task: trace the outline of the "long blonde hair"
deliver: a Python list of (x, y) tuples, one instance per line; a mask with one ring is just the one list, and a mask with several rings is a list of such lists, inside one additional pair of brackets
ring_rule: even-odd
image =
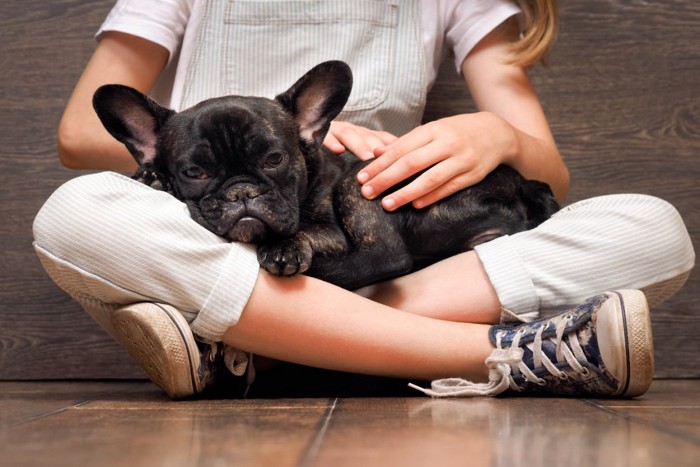
[(524, 28), (524, 34), (513, 46), (513, 62), (525, 67), (529, 67), (539, 62), (546, 64), (549, 53), (556, 38), (558, 25), (557, 10), (557, 0), (516, 0), (523, 12)]

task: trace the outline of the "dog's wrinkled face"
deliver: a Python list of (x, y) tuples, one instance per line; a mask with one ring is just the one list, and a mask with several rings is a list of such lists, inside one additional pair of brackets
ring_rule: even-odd
[(164, 168), (169, 175), (174, 195), (188, 204), (194, 218), (217, 234), (234, 241), (257, 243), (271, 235), (286, 236), (296, 231), (298, 226), (300, 200), (306, 189), (306, 175), (305, 160), (298, 143), (299, 138), (294, 122), (279, 104), (263, 98), (228, 97), (205, 101), (190, 109), (172, 116), (162, 128), (158, 153), (166, 155)]
[(127, 147), (140, 166), (135, 178), (172, 192), (174, 196), (186, 202), (194, 219), (215, 233), (230, 240), (258, 244), (274, 236), (282, 237), (294, 234), (299, 226), (299, 209), (307, 188), (306, 159), (318, 151), (332, 119), (340, 112), (349, 96), (352, 80), (349, 68), (342, 62), (327, 62), (312, 69), (287, 91), (273, 99), (233, 96), (210, 99), (179, 113), (164, 108), (134, 89), (118, 85), (104, 85), (94, 94), (93, 105), (106, 129)]

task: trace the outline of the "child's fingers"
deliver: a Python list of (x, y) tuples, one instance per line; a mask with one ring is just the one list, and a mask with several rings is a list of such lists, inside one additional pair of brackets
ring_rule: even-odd
[(329, 132), (324, 140), (324, 146), (336, 154), (340, 154), (344, 152), (346, 148), (334, 135)]
[(352, 153), (360, 159), (365, 160), (373, 158), (374, 156), (373, 148), (377, 145), (383, 144), (375, 137), (360, 134), (354, 127), (344, 127), (337, 135), (340, 139), (348, 151)]
[(377, 135), (382, 142), (383, 144), (382, 146), (378, 146), (378, 148), (386, 147), (388, 145), (392, 144), (399, 139), (398, 138), (398, 137), (390, 133), (386, 132), (377, 132)]
[[(367, 166), (359, 173), (357, 178), (360, 183), (366, 183), (385, 171), (400, 160), (403, 166), (398, 169), (403, 170), (409, 165), (420, 164), (421, 162), (413, 157), (405, 161), (407, 155), (415, 153), (417, 150), (430, 144), (432, 140), (429, 134), (419, 128), (397, 139), (392, 143), (385, 147), (379, 148), (373, 153), (380, 156)], [(420, 169), (412, 171), (409, 176), (428, 166), (424, 164)], [(379, 193), (389, 187), (382, 184), (384, 187)], [(400, 181), (404, 179), (397, 179), (395, 183)]]
[[(441, 162), (444, 158), (441, 152), (436, 148), (437, 144), (429, 144), (429, 145), (421, 147), (397, 159), (374, 177), (368, 182), (363, 184), (361, 191), (364, 197), (371, 199), (376, 197), (389, 188), (429, 167)], [(370, 165), (380, 161), (383, 158), (389, 156), (388, 152)], [(362, 174), (357, 177), (361, 180)]]
[(453, 160), (447, 159), (427, 170), (410, 183), (382, 199), (382, 206), (388, 210), (393, 210), (406, 204), (413, 203), (415, 207), (424, 207), (431, 203), (449, 195), (463, 188), (470, 178), (467, 174), (461, 174), (459, 166)]
[(421, 209), (454, 194), (461, 190), (478, 182), (478, 177), (476, 177), (471, 173), (462, 173), (452, 178), (428, 193), (412, 201), (414, 208)]
[(335, 124), (332, 128), (333, 135), (339, 143), (343, 145), (346, 150), (356, 155), (359, 159), (366, 160), (374, 158), (374, 150), (394, 141), (396, 137), (387, 132), (379, 132), (351, 124), (343, 122)]

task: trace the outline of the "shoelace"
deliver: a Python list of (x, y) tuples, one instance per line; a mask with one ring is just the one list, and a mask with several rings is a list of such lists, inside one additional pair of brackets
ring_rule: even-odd
[(217, 342), (209, 343), (210, 349), (208, 356), (209, 361), (212, 362), (216, 359), (218, 355), (222, 355), (226, 367), (233, 375), (240, 376), (244, 375), (251, 359), (248, 354), (233, 347)]
[[(496, 337), (496, 347), (485, 362), (489, 370), (489, 381), (485, 383), (475, 383), (459, 378), (449, 378), (433, 381), (429, 390), (412, 384), (408, 385), (432, 397), (462, 397), (495, 396), (509, 389), (516, 391), (523, 391), (514, 381), (514, 376), (522, 374), (526, 380), (541, 386), (547, 383), (541, 378), (537, 377), (534, 373), (523, 361), (524, 351), (520, 346), (520, 340), (525, 330), (518, 330), (509, 348), (503, 350), (501, 342), (507, 331), (500, 331)], [(556, 335), (553, 339), (556, 344), (556, 358), (557, 362), (565, 361), (574, 371), (586, 376), (590, 371), (579, 362), (587, 360), (576, 335), (570, 334), (568, 339), (569, 345), (564, 342), (564, 334), (567, 324), (574, 318), (570, 315), (566, 315), (556, 324)], [(535, 370), (544, 366), (551, 374), (563, 379), (568, 379), (567, 373), (558, 369), (542, 349), (543, 340), (542, 335), (547, 326), (543, 325), (538, 329), (530, 349), (533, 354), (533, 365)]]
[[(574, 318), (570, 315), (566, 315), (556, 324), (556, 334), (554, 340), (556, 344), (556, 362), (564, 361), (576, 372), (583, 375), (588, 375), (588, 370), (579, 362), (587, 360), (577, 336), (573, 333), (568, 336), (568, 346), (564, 341), (564, 334), (566, 327)], [(558, 369), (556, 366), (542, 349), (543, 340), (542, 335), (547, 326), (541, 326), (536, 333), (532, 348), (534, 369), (538, 369), (544, 366), (549, 373), (562, 379), (568, 379), (567, 373)], [(544, 380), (537, 377), (534, 373), (522, 360), (523, 351), (520, 347), (520, 339), (524, 332), (518, 331), (509, 350), (517, 347), (520, 351), (520, 358), (514, 374), (522, 373), (528, 381), (542, 386), (546, 384)], [(512, 376), (509, 376), (509, 387), (514, 390), (522, 390), (514, 382)], [(501, 349), (501, 340), (504, 333), (497, 334), (497, 347)]]

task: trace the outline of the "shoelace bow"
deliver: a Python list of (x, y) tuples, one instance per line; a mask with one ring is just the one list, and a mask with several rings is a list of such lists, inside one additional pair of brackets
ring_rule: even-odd
[[(520, 346), (520, 341), (525, 329), (518, 330), (509, 348), (503, 349), (501, 341), (506, 331), (498, 332), (496, 338), (496, 347), (485, 362), (489, 370), (489, 383), (475, 383), (459, 378), (449, 378), (433, 381), (429, 390), (412, 384), (408, 385), (432, 397), (459, 397), (492, 396), (500, 394), (510, 388), (515, 391), (523, 391), (515, 382), (513, 377), (522, 374), (527, 381), (543, 386), (547, 383), (536, 375), (523, 361), (524, 351)], [(564, 341), (564, 334), (568, 323), (572, 321), (573, 316), (567, 315), (557, 322), (555, 337), (551, 338), (556, 344), (555, 358), (558, 363), (564, 361), (576, 372), (583, 375), (587, 375), (589, 370), (580, 363), (587, 360), (577, 336), (571, 333), (568, 339), (569, 346)], [(536, 333), (533, 343), (527, 347), (533, 352), (533, 369), (546, 368), (549, 373), (562, 379), (568, 379), (568, 374), (560, 370), (556, 366), (542, 349), (544, 340), (542, 336), (549, 322), (540, 326)]]

